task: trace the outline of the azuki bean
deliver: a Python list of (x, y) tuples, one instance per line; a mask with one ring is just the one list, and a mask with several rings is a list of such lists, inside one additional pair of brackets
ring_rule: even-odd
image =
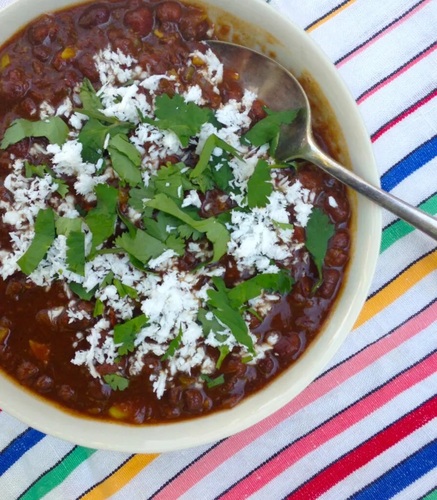
[(51, 391), (54, 385), (54, 382), (52, 378), (47, 375), (41, 375), (37, 380), (34, 386), (34, 387), (38, 392), (42, 393), (46, 393)]
[(167, 1), (158, 5), (156, 9), (156, 15), (159, 21), (163, 23), (165, 22), (169, 22), (178, 23), (182, 15), (182, 9), (181, 5), (177, 2), (173, 1)]
[(45, 42), (47, 38), (54, 39), (57, 33), (58, 29), (56, 23), (54, 19), (48, 16), (44, 17), (38, 22), (35, 25), (31, 26), (28, 32), (28, 38), (32, 45), (39, 45)]
[(108, 22), (110, 15), (109, 8), (101, 4), (95, 4), (86, 9), (80, 18), (78, 23), (80, 27), (88, 29)]
[(323, 282), (319, 290), (320, 296), (326, 299), (331, 298), (335, 293), (337, 289), (339, 283), (340, 277), (340, 273), (335, 269), (325, 269), (323, 273)]
[(126, 12), (124, 18), (124, 22), (125, 26), (129, 28), (134, 32), (143, 37), (147, 36), (151, 31), (153, 27), (153, 14), (151, 10), (146, 7), (142, 6), (130, 11)]
[(16, 375), (18, 380), (23, 383), (29, 382), (38, 375), (39, 371), (38, 367), (34, 364), (24, 359), (17, 367)]
[(24, 72), (20, 69), (13, 69), (1, 77), (0, 83), (0, 98), (5, 99), (3, 100), (14, 102), (19, 100), (23, 98), (26, 94), (30, 87), (30, 83)]

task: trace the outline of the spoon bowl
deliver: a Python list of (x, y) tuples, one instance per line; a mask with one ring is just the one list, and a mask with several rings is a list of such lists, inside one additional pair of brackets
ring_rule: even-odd
[(437, 219), (416, 208), (404, 201), (392, 195), (369, 183), (333, 159), (323, 151), (319, 147), (314, 139), (311, 124), (311, 111), (310, 104), (304, 90), (296, 78), (285, 68), (274, 60), (252, 49), (228, 42), (218, 41), (207, 42), (223, 63), (238, 70), (243, 86), (253, 92), (271, 109), (275, 111), (294, 109), (299, 109), (298, 117), (289, 125), (283, 125), (275, 156), (280, 162), (288, 162), (295, 159), (304, 159), (313, 163), (346, 185), (399, 217), (429, 236), (437, 240)]

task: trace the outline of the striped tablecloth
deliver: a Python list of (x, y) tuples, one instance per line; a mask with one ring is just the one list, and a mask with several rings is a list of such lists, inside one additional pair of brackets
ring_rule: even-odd
[[(262, 499), (418, 499), (437, 500), (437, 243), (385, 212), (384, 225), (379, 263), (367, 303), (353, 331), (326, 371), (300, 395), (283, 409), (254, 427), (226, 440), (199, 448), (159, 455), (132, 455), (87, 449), (45, 435), (24, 425), (4, 412), (0, 413), (0, 499), (119, 499)], [(271, 6), (292, 19), (308, 32), (334, 62), (358, 103), (373, 143), (383, 188), (434, 214), (437, 210), (437, 0), (270, 0)], [(0, 0), (1, 7), (12, 0)]]

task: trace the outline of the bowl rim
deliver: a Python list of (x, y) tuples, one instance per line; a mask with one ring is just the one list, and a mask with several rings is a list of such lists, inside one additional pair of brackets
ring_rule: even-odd
[[(0, 374), (0, 406), (11, 415), (42, 432), (86, 447), (133, 453), (148, 453), (174, 451), (201, 445), (222, 439), (254, 425), (286, 405), (314, 380), (333, 357), (351, 330), (367, 297), (379, 254), (381, 231), (381, 215), (379, 207), (359, 196), (355, 197), (356, 229), (354, 247), (346, 282), (330, 316), (319, 334), (313, 341), (302, 357), (265, 388), (240, 402), (236, 407), (193, 419), (167, 423), (136, 426), (92, 419), (64, 410), (34, 394), (5, 375)], [(356, 103), (334, 66), (323, 52), (303, 30), (262, 0), (251, 0), (251, 9), (247, 8), (247, 2), (224, 0), (192, 1), (187, 3), (218, 7), (256, 27), (262, 18), (262, 32), (267, 34), (268, 41), (263, 49), (273, 47), (278, 60), (298, 74), (305, 69), (315, 78), (332, 107), (345, 137), (354, 170), (367, 180), (378, 186), (379, 178), (370, 141)], [(0, 23), (5, 27), (0, 40), (0, 46), (31, 19), (44, 12), (58, 10), (81, 3), (68, 0), (16, 0), (0, 10)], [(291, 55), (289, 46), (294, 46), (295, 53)], [(272, 46), (272, 35), (277, 40)], [(311, 61), (306, 57), (311, 53)]]

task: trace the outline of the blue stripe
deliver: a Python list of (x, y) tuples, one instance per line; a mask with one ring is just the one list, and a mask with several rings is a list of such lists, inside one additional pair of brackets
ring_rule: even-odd
[(29, 428), (9, 444), (0, 454), (0, 476), (7, 470), (29, 450), (45, 437), (45, 434), (30, 428)]
[(430, 161), (437, 156), (437, 136), (435, 136), (410, 153), (406, 157), (396, 164), (381, 177), (381, 184), (383, 189), (387, 191), (391, 190), (416, 170)]
[(422, 448), (414, 454), (380, 477), (364, 489), (349, 498), (349, 500), (382, 500), (389, 499), (403, 490), (408, 486), (433, 469), (437, 467), (437, 439)]

